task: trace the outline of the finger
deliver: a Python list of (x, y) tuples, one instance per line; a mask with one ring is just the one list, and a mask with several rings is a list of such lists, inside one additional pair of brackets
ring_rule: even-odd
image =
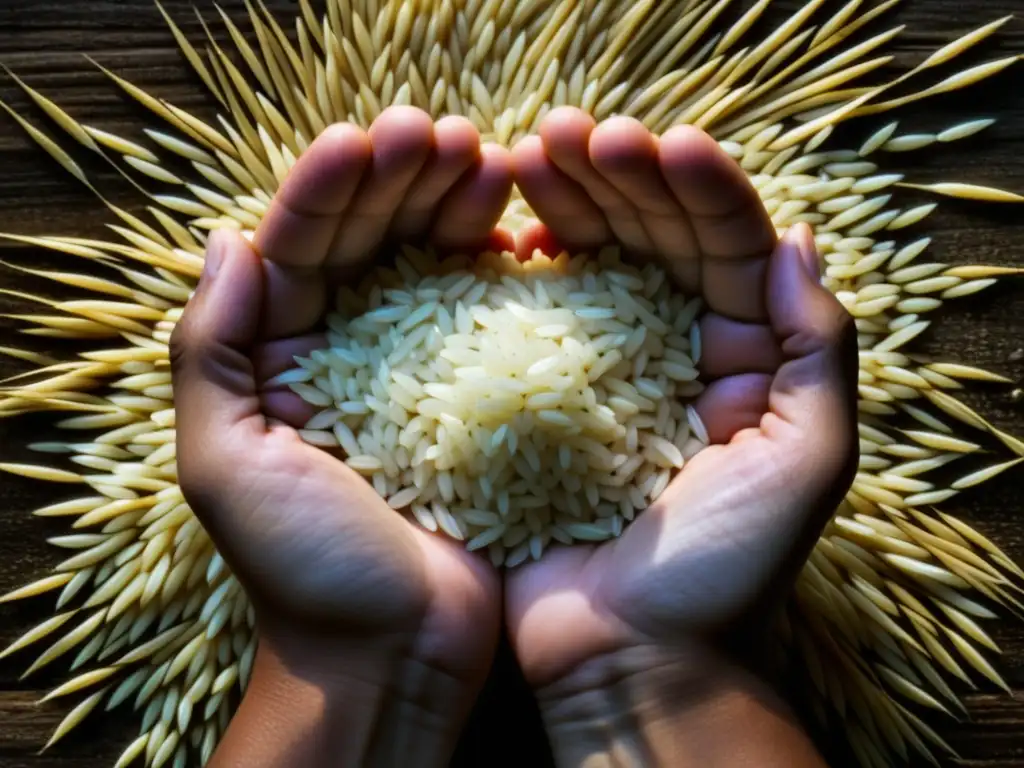
[(533, 257), (534, 252), (538, 250), (545, 255), (553, 259), (566, 249), (552, 231), (542, 222), (538, 221), (523, 228), (516, 236), (514, 250), (519, 261), (526, 261)]
[(498, 253), (509, 252), (516, 253), (516, 236), (510, 231), (500, 226), (493, 229), (485, 244), (483, 249)]
[(260, 407), (266, 418), (295, 429), (301, 429), (321, 410), (309, 404), (293, 392), (282, 390), (267, 391), (260, 394)]
[(255, 233), (254, 244), (261, 257), (284, 267), (318, 267), (324, 262), (338, 226), (338, 219), (346, 210), (370, 161), (371, 153), (370, 140), (362, 130), (350, 124), (336, 124), (327, 128), (302, 154), (276, 194)]
[(264, 279), (264, 305), (260, 336), (265, 340), (285, 339), (310, 331), (322, 318), (327, 303), (327, 286), (321, 268), (290, 268), (264, 259), (263, 263)]
[(659, 142), (638, 120), (625, 117), (613, 117), (595, 127), (590, 139), (589, 152), (595, 169), (619, 191), (639, 212), (640, 221), (657, 254), (664, 259), (682, 288), (687, 291), (699, 290), (699, 249), (685, 211), (666, 184), (659, 166)]
[(328, 344), (323, 334), (312, 334), (307, 336), (279, 340), (260, 345), (252, 355), (254, 374), (262, 410), (268, 419), (274, 419), (296, 428), (302, 428), (320, 409), (309, 404), (285, 385), (267, 384), (274, 376), (297, 367), (295, 357), (308, 357), (314, 350), (322, 349)]
[(513, 166), (516, 183), (523, 197), (542, 223), (542, 228), (532, 228), (530, 233), (537, 242), (525, 241), (518, 246), (517, 252), (529, 256), (537, 246), (547, 254), (564, 248), (572, 250), (588, 250), (613, 241), (613, 234), (602, 210), (579, 183), (569, 177), (551, 161), (546, 152), (541, 137), (529, 136), (520, 141), (513, 150)]
[(771, 325), (744, 323), (713, 313), (708, 313), (700, 321), (701, 348), (700, 369), (703, 376), (711, 379), (743, 373), (775, 373), (782, 361), (781, 350)]
[(767, 318), (765, 287), (768, 260), (776, 239), (774, 227), (757, 193), (744, 172), (705, 132), (691, 126), (679, 126), (669, 130), (660, 140), (659, 156), (662, 172), (672, 192), (685, 209), (701, 252), (701, 280), (702, 292), (710, 308), (723, 315), (747, 322), (764, 322)]
[(747, 427), (736, 432), (730, 440), (730, 445), (736, 445), (757, 440), (763, 440), (763, 435), (759, 425), (755, 427)]
[(788, 231), (773, 255), (769, 272), (769, 313), (785, 359), (774, 379), (770, 395), (770, 411), (773, 418), (765, 421), (766, 435), (792, 443), (795, 450), (791, 460), (802, 461), (806, 472), (831, 481), (842, 475), (857, 458), (857, 393), (858, 359), (856, 333), (852, 318), (830, 292), (821, 285), (818, 259), (811, 230), (806, 224), (799, 224)]
[(513, 181), (512, 161), (508, 150), (493, 144), (488, 144), (481, 147), (479, 159), (466, 173), (450, 191), (437, 210), (437, 218), (431, 234), (431, 241), (442, 249), (475, 248), (487, 243), (503, 213), (510, 197)]
[(704, 424), (712, 444), (724, 444), (730, 442), (736, 434), (742, 430), (757, 427), (768, 408), (769, 392), (772, 380), (769, 374), (749, 373), (723, 378), (711, 383), (693, 405)]
[(426, 113), (413, 107), (394, 106), (388, 108), (374, 121), (369, 130), (372, 159), (352, 204), (345, 214), (330, 249), (328, 264), (337, 269), (345, 269), (359, 264), (369, 257), (382, 242), (404, 198), (430, 156), (434, 141), (433, 123)]
[(261, 335), (267, 339), (285, 338), (309, 330), (321, 317), (326, 299), (325, 284), (319, 270), (325, 260), (341, 216), (349, 204), (370, 159), (370, 144), (367, 135), (357, 126), (336, 123), (325, 130), (301, 156), (275, 196), (254, 237), (255, 249), (265, 258), (264, 271), (265, 296)]
[[(278, 340), (261, 344), (252, 352), (252, 359), (257, 386), (262, 390), (266, 390), (268, 381), (279, 374), (297, 367), (295, 357), (308, 357), (313, 351), (326, 349), (327, 341), (325, 334), (314, 333), (304, 336)], [(270, 388), (275, 388), (272, 384)]]
[(172, 335), (170, 355), (176, 416), (179, 480), (184, 487), (208, 477), (210, 467), (223, 464), (232, 446), (247, 447), (262, 434), (265, 424), (260, 410), (254, 371), (250, 356), (258, 335), (262, 290), (261, 262), (249, 243), (238, 233), (226, 229), (214, 232), (209, 240), (204, 272), (196, 292), (188, 303)]
[(576, 108), (560, 107), (551, 111), (542, 121), (539, 131), (545, 151), (551, 162), (582, 187), (590, 198), (604, 213), (606, 219), (616, 238), (624, 248), (637, 254), (653, 254), (654, 246), (641, 223), (635, 207), (594, 168), (590, 155), (589, 145), (596, 123), (591, 116)]
[(389, 237), (396, 242), (416, 242), (429, 232), (435, 216), (435, 209), (460, 178), (480, 158), (480, 139), (478, 131), (467, 118), (459, 116), (444, 117), (434, 125), (434, 145), (429, 158), (403, 200), (394, 217)]

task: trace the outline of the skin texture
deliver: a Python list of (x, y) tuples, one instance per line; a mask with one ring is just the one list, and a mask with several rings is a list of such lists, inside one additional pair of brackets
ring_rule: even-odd
[(365, 133), (349, 125), (335, 125), (317, 139), (288, 177), (251, 244), (233, 232), (218, 232), (210, 239), (204, 276), (171, 340), (181, 484), (186, 497), (255, 604), (260, 644), (249, 694), (212, 766), (357, 765), (393, 764), (386, 756), (394, 743), (415, 744), (423, 765), (442, 764), (489, 668), (499, 633), (502, 597), (496, 572), (457, 543), (425, 532), (396, 515), (366, 482), (333, 456), (303, 443), (292, 427), (309, 415), (291, 393), (266, 390), (261, 383), (293, 364), (291, 357), (325, 343), (315, 332), (326, 306), (329, 284), (369, 262), (383, 243), (396, 238), (477, 249), (488, 241), (511, 192), (512, 174), (508, 152), (482, 143), (467, 120), (452, 117), (436, 123), (412, 108), (391, 108)]
[[(331, 126), (302, 157), (282, 187), (251, 245), (230, 231), (211, 238), (205, 273), (172, 338), (180, 480), (186, 497), (255, 604), (260, 644), (250, 688), (212, 763), (213, 767), (444, 765), (492, 660), (503, 617), (524, 675), (535, 689), (559, 765), (821, 766), (820, 759), (764, 678), (750, 649), (757, 645), (821, 528), (851, 480), (856, 460), (856, 342), (849, 316), (819, 282), (812, 235), (806, 227), (794, 228), (781, 243), (743, 171), (706, 134), (685, 126), (656, 138), (635, 121), (615, 117), (598, 126), (580, 111), (558, 108), (511, 153), (485, 144), (462, 118), (431, 119), (412, 108), (391, 108), (366, 133), (350, 125)], [(618, 241), (636, 258), (660, 261), (687, 292), (703, 294), (709, 310), (702, 321), (708, 387), (696, 405), (715, 445), (695, 457), (655, 504), (614, 543), (553, 549), (541, 562), (518, 568), (504, 579), (459, 543), (421, 531), (390, 510), (369, 485), (329, 453), (302, 443), (295, 431), (313, 412), (292, 394), (262, 384), (324, 341), (317, 328), (336, 284), (359, 272), (386, 243), (403, 239), (452, 248), (586, 249)], [(514, 180), (541, 220), (515, 241), (495, 228)]]
[[(624, 720), (631, 711), (634, 747), (645, 742), (653, 765), (818, 765), (818, 759), (759, 678), (753, 651), (820, 531), (852, 480), (856, 459), (856, 338), (851, 318), (820, 282), (813, 236), (805, 225), (793, 228), (780, 243), (756, 193), (740, 170), (705, 133), (684, 125), (656, 138), (631, 119), (615, 118), (596, 126), (588, 116), (569, 108), (552, 111), (536, 136), (515, 149), (517, 184), (542, 221), (530, 234), (534, 242), (593, 248), (615, 239), (667, 264), (682, 285), (703, 294), (709, 311), (702, 320), (706, 390), (695, 405), (715, 444), (692, 459), (655, 503), (613, 543), (559, 549), (509, 575), (506, 586), (507, 622), (519, 661), (557, 735), (574, 719)], [(621, 764), (612, 752), (621, 744), (614, 727), (589, 740), (572, 728), (573, 739), (553, 739), (562, 764)], [(702, 750), (680, 749), (685, 736), (700, 737)]]

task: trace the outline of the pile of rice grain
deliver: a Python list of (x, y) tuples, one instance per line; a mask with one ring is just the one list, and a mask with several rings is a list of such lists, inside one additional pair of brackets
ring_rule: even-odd
[(487, 547), (493, 563), (510, 567), (540, 556), (552, 539), (565, 544), (611, 539), (663, 492), (675, 472), (709, 441), (704, 427), (689, 402), (704, 389), (697, 379), (701, 345), (697, 317), (702, 301), (677, 292), (661, 269), (649, 264), (640, 269), (622, 262), (617, 248), (608, 247), (595, 256), (562, 254), (553, 260), (539, 252), (523, 263), (510, 253), (439, 259), (432, 254), (405, 247), (392, 268), (377, 268), (357, 291), (341, 288), (336, 311), (328, 317), (328, 347), (296, 360), (300, 366), (275, 378), (320, 410), (300, 431), (306, 442), (343, 449), (348, 466), (366, 476), (393, 509), (406, 511), (423, 527), (465, 541), (470, 551)]

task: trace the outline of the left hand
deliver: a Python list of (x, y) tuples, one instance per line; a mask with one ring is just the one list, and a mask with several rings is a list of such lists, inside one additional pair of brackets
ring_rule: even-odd
[[(248, 736), (227, 739), (221, 750), (250, 766), (275, 764), (270, 757), (256, 757), (244, 743), (267, 732), (267, 719), (300, 717), (304, 707), (323, 698), (349, 722), (319, 722), (326, 751), (348, 737), (354, 763), (383, 761), (380, 750), (404, 749), (378, 721), (389, 719), (394, 728), (411, 718), (443, 732), (438, 740), (449, 747), (488, 672), (500, 627), (501, 593), (497, 573), (461, 543), (430, 534), (393, 511), (362, 478), (331, 454), (303, 442), (295, 431), (311, 414), (297, 396), (285, 390), (264, 391), (263, 382), (293, 365), (293, 357), (325, 344), (315, 331), (327, 307), (331, 281), (364, 268), (385, 244), (398, 240), (477, 249), (491, 238), (512, 189), (510, 158), (504, 149), (484, 145), (468, 120), (450, 117), (435, 123), (419, 109), (388, 108), (366, 132), (352, 125), (332, 125), (302, 155), (273, 201), (251, 245), (234, 231), (215, 232), (209, 241), (204, 274), (173, 335), (171, 346), (176, 408), (179, 481), (186, 498), (254, 603), (260, 644), (252, 683), (266, 694), (262, 703), (244, 702), (239, 717)], [(246, 712), (282, 700), (307, 685), (317, 690), (316, 696), (297, 699), (273, 716), (262, 713), (245, 729)], [(302, 751), (284, 764), (313, 765)], [(418, 754), (423, 763), (443, 762), (442, 755)]]

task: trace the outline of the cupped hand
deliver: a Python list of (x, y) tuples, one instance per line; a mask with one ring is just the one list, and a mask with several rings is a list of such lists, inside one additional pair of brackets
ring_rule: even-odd
[(558, 548), (509, 575), (506, 596), (509, 628), (520, 664), (533, 686), (544, 687), (600, 656), (642, 647), (670, 650), (695, 647), (752, 649), (762, 645), (771, 615), (851, 481), (856, 463), (856, 338), (851, 318), (820, 282), (813, 236), (806, 224), (793, 227), (777, 242), (775, 229), (744, 172), (703, 131), (682, 125), (657, 138), (632, 119), (614, 117), (598, 125), (580, 111), (561, 107), (545, 118), (538, 136), (525, 139), (513, 151), (517, 185), (541, 222), (522, 236), (519, 247), (589, 249), (617, 241), (635, 258), (660, 260), (685, 293), (702, 295), (707, 310), (700, 322), (704, 353), (700, 363), (707, 386), (695, 405), (713, 444), (689, 460), (663, 494), (616, 540), (601, 545)]
[[(389, 243), (427, 242), (439, 248), (476, 248), (492, 239), (512, 186), (510, 155), (499, 147), (483, 145), (474, 127), (462, 117), (434, 121), (417, 109), (398, 107), (385, 110), (366, 132), (346, 123), (327, 128), (301, 157), (274, 198), (251, 243), (232, 230), (215, 232), (209, 241), (204, 274), (172, 337), (172, 361), (176, 407), (179, 480), (187, 500), (254, 602), (260, 640), (301, 657), (315, 645), (350, 665), (349, 674), (390, 687), (399, 664), (441, 674), (456, 692), (473, 689), (486, 676), (500, 627), (501, 593), (496, 573), (457, 543), (416, 528), (391, 509), (366, 482), (330, 453), (302, 442), (296, 431), (312, 413), (290, 390), (264, 386), (275, 375), (294, 366), (294, 358), (326, 343), (318, 329), (336, 286), (362, 269)], [(432, 691), (411, 694), (429, 699)]]

